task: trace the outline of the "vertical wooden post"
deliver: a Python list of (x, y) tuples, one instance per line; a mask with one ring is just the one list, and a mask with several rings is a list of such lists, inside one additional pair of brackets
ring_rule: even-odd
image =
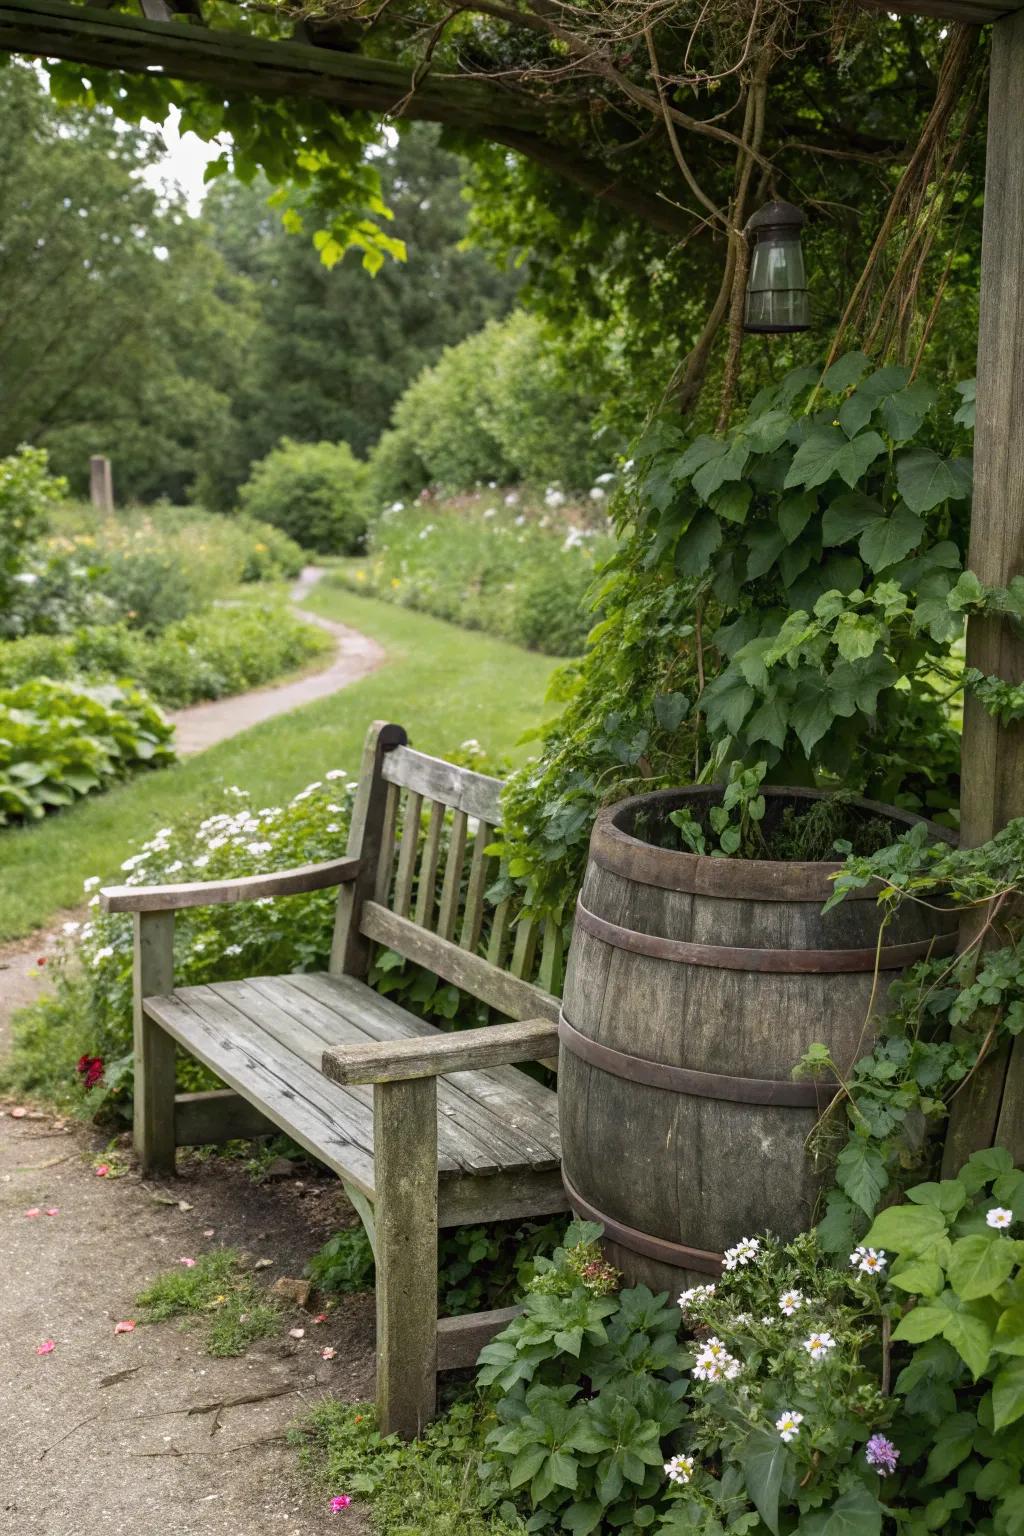
[(173, 955), (174, 911), (138, 912), (134, 917), (133, 1009), (134, 1015), (134, 1112), (133, 1131), (134, 1149), (144, 1174), (171, 1175), (175, 1170), (175, 1044), (173, 1039), (143, 1013), (143, 998), (168, 993), (173, 989)]
[[(989, 586), (1005, 586), (1024, 570), (1024, 115), (1021, 92), (1024, 87), (1024, 11), (993, 24), (982, 251), (975, 447), (975, 480), (969, 555), (969, 567)], [(974, 847), (990, 838), (1013, 818), (1024, 814), (1024, 722), (1004, 728), (969, 695), (965, 704), (961, 778), (961, 845)], [(1024, 1160), (1024, 1041), (1018, 1040), (983, 1067), (953, 1104), (944, 1167), (948, 1177), (971, 1151), (1000, 1142)], [(1024, 683), (1024, 637), (1001, 617), (971, 617), (967, 631), (967, 664), (1016, 684)]]
[(379, 859), (384, 838), (389, 786), (382, 776), (381, 765), (386, 753), (407, 743), (407, 736), (402, 726), (376, 721), (369, 728), (365, 740), (359, 775), (358, 787), (351, 817), (347, 855), (361, 859), (361, 866), (355, 879), (342, 885), (339, 893), (329, 971), (364, 978), (369, 967), (370, 944), (359, 931), (360, 912), (364, 901), (373, 897), (377, 881)]
[(436, 1078), (432, 1077), (374, 1085), (374, 1116), (377, 1355), (377, 1401), (379, 1426), (383, 1434), (398, 1433), (408, 1438), (418, 1436), (436, 1409), (438, 1184)]
[(93, 506), (103, 512), (112, 512), (114, 508), (111, 462), (108, 457), (101, 455), (93, 455), (90, 459), (90, 497)]

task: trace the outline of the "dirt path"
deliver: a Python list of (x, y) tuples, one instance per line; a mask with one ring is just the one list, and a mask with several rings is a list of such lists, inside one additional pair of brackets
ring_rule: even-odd
[[(328, 632), (338, 642), (334, 659), (324, 670), (284, 683), (223, 699), (208, 701), (168, 715), (176, 728), (176, 748), (180, 756), (193, 755), (266, 720), (337, 692), (372, 672), (384, 662), (385, 652), (376, 642), (343, 624), (300, 610), (301, 617)], [(298, 605), (325, 574), (320, 567), (307, 566), (292, 589), (292, 602)]]
[[(283, 1313), (279, 1332), (236, 1360), (208, 1357), (195, 1331), (171, 1321), (116, 1335), (115, 1322), (134, 1319), (134, 1297), (151, 1276), (222, 1242), (240, 1248), (250, 1264), (270, 1258), (259, 1278), (301, 1275), (305, 1260), (341, 1222), (343, 1199), (336, 1181), (306, 1177), (256, 1186), (241, 1164), (219, 1159), (193, 1164), (173, 1184), (146, 1184), (134, 1174), (97, 1178), (93, 1166), (103, 1144), (89, 1132), (46, 1119), (15, 1119), (5, 1112), (0, 1120), (0, 1510), (11, 1536), (317, 1536), (335, 1531), (367, 1536), (368, 1524), (356, 1506), (337, 1517), (299, 1479), (295, 1450), (285, 1442), (288, 1429), (325, 1393), (356, 1401), (373, 1392), (372, 1299), (349, 1298), (320, 1326), (294, 1308)], [(325, 1362), (320, 1350), (330, 1344), (338, 1357)], [(36, 1349), (50, 1339), (55, 1347), (41, 1356)], [(288, 1334), (295, 1325), (305, 1329), (302, 1340)]]

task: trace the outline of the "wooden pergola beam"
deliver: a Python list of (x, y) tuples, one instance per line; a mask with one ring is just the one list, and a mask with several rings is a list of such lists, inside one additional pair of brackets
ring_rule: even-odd
[[(1024, 570), (1024, 102), (1024, 8), (993, 27), (981, 265), (974, 490), (968, 566), (989, 586), (1004, 587)], [(1024, 816), (1024, 721), (1003, 727), (969, 694), (965, 703), (961, 771), (961, 843), (973, 847), (991, 838), (1013, 818)], [(951, 1176), (971, 1151), (996, 1144), (1008, 1147), (1018, 1162), (1024, 1161), (1024, 1036), (992, 1057), (954, 1102), (946, 1153), (946, 1173)], [(1016, 684), (1024, 683), (1024, 635), (1004, 617), (975, 616), (967, 626), (967, 664)]]
[(859, 0), (862, 7), (875, 12), (917, 15), (930, 18), (959, 21), (980, 25), (1002, 19), (1015, 13), (1024, 6), (1024, 0)]
[(527, 96), (497, 82), (429, 75), (414, 84), (410, 69), (390, 61), (296, 41), (261, 39), (246, 33), (192, 24), (182, 13), (166, 21), (57, 0), (0, 0), (0, 50), (130, 73), (160, 73), (169, 78), (209, 85), (219, 93), (318, 100), (334, 108), (450, 125), (520, 152), (594, 197), (674, 238), (692, 234), (693, 217), (670, 201), (647, 192), (635, 182), (569, 150), (543, 131), (558, 118)]

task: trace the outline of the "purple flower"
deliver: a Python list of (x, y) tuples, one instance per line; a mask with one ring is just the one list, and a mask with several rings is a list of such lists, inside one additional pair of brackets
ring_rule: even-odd
[(896, 1471), (900, 1453), (891, 1441), (881, 1434), (874, 1434), (868, 1440), (865, 1449), (865, 1456), (868, 1464), (876, 1469), (881, 1477), (888, 1476)]

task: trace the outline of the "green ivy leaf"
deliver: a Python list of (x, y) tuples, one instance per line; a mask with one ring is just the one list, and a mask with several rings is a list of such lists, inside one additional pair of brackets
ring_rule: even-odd
[(877, 432), (866, 432), (849, 440), (839, 428), (820, 427), (813, 430), (797, 451), (784, 483), (785, 490), (798, 485), (810, 489), (837, 475), (852, 488), (871, 465), (885, 450), (885, 443)]
[(801, 1519), (799, 1523), (800, 1536), (879, 1536), (884, 1510), (876, 1496), (860, 1481), (852, 1484), (829, 1506)]
[(728, 445), (726, 452), (708, 460), (692, 477), (691, 483), (695, 492), (705, 501), (727, 481), (736, 481), (741, 478), (749, 457), (749, 451), (742, 439), (737, 439)]
[(922, 380), (918, 380), (887, 397), (882, 402), (882, 420), (886, 430), (895, 443), (900, 444), (909, 440), (918, 432), (925, 417), (936, 403), (937, 394), (933, 386)]
[(747, 1493), (768, 1529), (776, 1536), (779, 1531), (779, 1497), (788, 1454), (785, 1446), (778, 1436), (763, 1428), (757, 1428), (750, 1433), (737, 1450), (737, 1458), (743, 1472)]
[(690, 702), (687, 696), (679, 691), (674, 693), (656, 695), (653, 702), (654, 715), (659, 727), (673, 733), (687, 716), (690, 708)]
[(694, 517), (676, 547), (675, 562), (677, 570), (682, 574), (696, 579), (705, 574), (712, 556), (722, 542), (722, 527), (717, 517), (709, 509), (702, 509)]
[[(790, 722), (805, 752), (809, 757), (815, 744), (826, 734), (834, 718), (830, 694), (824, 681), (819, 675), (805, 670), (801, 678), (790, 714)], [(840, 1179), (841, 1187), (847, 1188)]]
[(711, 501), (711, 505), (716, 515), (729, 521), (740, 524), (744, 522), (751, 503), (753, 492), (749, 482), (733, 482), (725, 485), (715, 492)]
[(788, 544), (792, 544), (801, 534), (810, 518), (817, 509), (817, 497), (813, 492), (805, 491), (785, 497), (779, 505), (777, 516), (779, 526)]
[(904, 1316), (893, 1333), (893, 1339), (915, 1344), (922, 1343), (943, 1334), (949, 1314), (945, 1307), (917, 1305)]
[(822, 521), (822, 541), (827, 546), (845, 543), (861, 534), (865, 528), (874, 522), (884, 518), (884, 509), (878, 501), (859, 491), (853, 491), (839, 496), (829, 504)]
[(936, 1427), (934, 1444), (929, 1456), (924, 1480), (929, 1483), (943, 1480), (970, 1455), (978, 1429), (978, 1422), (974, 1413), (956, 1413), (944, 1420)]
[(862, 351), (854, 350), (838, 358), (825, 372), (822, 379), (822, 386), (831, 393), (839, 393), (856, 384), (871, 365), (870, 360)]
[(900, 1205), (889, 1207), (878, 1214), (864, 1240), (866, 1245), (899, 1253), (926, 1254), (946, 1232), (946, 1221), (940, 1210), (930, 1206), (920, 1207)]
[(886, 632), (884, 626), (876, 619), (869, 615), (844, 612), (839, 618), (836, 624), (833, 637), (838, 650), (843, 659), (850, 662), (868, 658), (873, 652), (879, 640), (884, 639)]
[(993, 1427), (997, 1433), (1019, 1419), (1024, 1413), (1024, 1359), (1014, 1359), (996, 1373), (993, 1383)]
[(715, 733), (723, 726), (730, 735), (736, 735), (755, 700), (755, 692), (744, 680), (738, 668), (731, 666), (706, 688), (702, 696), (701, 703), (710, 730)]
[(970, 1312), (962, 1311), (950, 1311), (942, 1334), (957, 1351), (976, 1379), (982, 1374), (988, 1363), (994, 1335), (993, 1329), (984, 1319)]
[(901, 502), (890, 517), (881, 519), (867, 526), (859, 542), (859, 552), (866, 565), (873, 571), (879, 571), (901, 559), (920, 543), (925, 531), (923, 520)]
[(921, 1260), (915, 1260), (898, 1269), (894, 1269), (890, 1276), (891, 1285), (910, 1294), (934, 1297), (939, 1295), (944, 1285), (944, 1277), (942, 1269), (937, 1263)]
[(765, 574), (773, 565), (786, 544), (785, 536), (780, 529), (771, 525), (761, 524), (750, 529), (747, 536), (747, 557), (746, 576), (747, 580), (753, 580)]
[(929, 511), (947, 499), (968, 500), (972, 493), (972, 465), (970, 459), (956, 457), (943, 459), (931, 449), (921, 448), (902, 453), (896, 460), (897, 482), (900, 494), (911, 511), (920, 513)]
[(974, 1300), (993, 1294), (1005, 1282), (1016, 1267), (1016, 1256), (1013, 1245), (997, 1232), (964, 1237), (953, 1243), (948, 1269), (950, 1284), (963, 1300)]
[(775, 408), (745, 422), (741, 430), (753, 450), (759, 453), (771, 453), (776, 451), (786, 440), (792, 426), (792, 417), (788, 411)]
[[(840, 1187), (851, 1200), (869, 1217), (874, 1213), (881, 1194), (888, 1184), (888, 1176), (883, 1158), (877, 1146), (864, 1138), (856, 1138), (848, 1143), (837, 1159), (836, 1179)], [(871, 1246), (883, 1246), (875, 1241)]]

